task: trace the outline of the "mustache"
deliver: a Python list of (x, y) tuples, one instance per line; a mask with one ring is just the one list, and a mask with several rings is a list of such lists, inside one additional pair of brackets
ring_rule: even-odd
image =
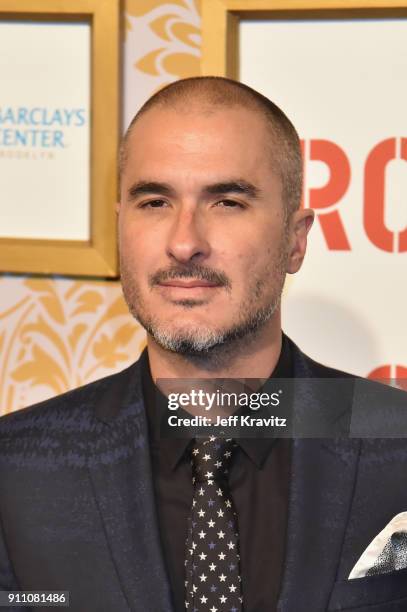
[(201, 266), (197, 264), (190, 264), (182, 267), (172, 267), (168, 269), (160, 269), (153, 274), (149, 276), (149, 282), (150, 288), (168, 280), (192, 278), (192, 279), (203, 280), (222, 286), (228, 289), (232, 288), (230, 281), (224, 272)]

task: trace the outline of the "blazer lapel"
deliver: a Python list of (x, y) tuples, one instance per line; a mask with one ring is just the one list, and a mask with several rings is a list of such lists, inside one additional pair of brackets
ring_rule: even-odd
[(112, 378), (112, 383), (107, 388), (103, 401), (97, 408), (100, 430), (96, 431), (90, 444), (89, 461), (89, 472), (97, 503), (102, 519), (111, 554), (123, 592), (131, 610), (158, 610), (168, 612), (173, 611), (169, 584), (162, 552), (155, 505), (146, 416), (142, 397), (139, 367), (135, 365)]
[[(331, 590), (336, 577), (347, 518), (355, 483), (360, 445), (359, 440), (333, 438), (305, 439), (293, 439), (289, 508), (287, 530), (286, 553), (282, 585), (278, 607), (279, 612), (293, 612), (326, 611)], [(320, 414), (324, 407), (316, 386), (310, 381), (310, 385), (300, 383), (301, 394), (295, 393), (293, 412), (307, 410), (315, 415)], [(321, 375), (312, 368), (312, 361), (307, 359), (293, 344), (294, 370), (295, 377), (306, 379)], [(329, 411), (329, 405), (324, 408)]]

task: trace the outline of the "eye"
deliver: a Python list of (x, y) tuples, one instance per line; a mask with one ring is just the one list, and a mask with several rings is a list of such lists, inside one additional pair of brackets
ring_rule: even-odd
[(159, 199), (153, 199), (155, 200), (150, 200), (146, 202), (141, 203), (139, 206), (141, 208), (152, 208), (154, 209), (161, 208), (165, 207), (167, 203), (163, 200)]
[(243, 209), (244, 207), (242, 204), (236, 201), (227, 199), (224, 199), (217, 202), (216, 205), (222, 208), (238, 208)]

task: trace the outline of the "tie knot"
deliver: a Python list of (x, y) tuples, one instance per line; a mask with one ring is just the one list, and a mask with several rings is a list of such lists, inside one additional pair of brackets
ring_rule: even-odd
[(191, 462), (194, 482), (206, 482), (228, 480), (229, 469), (233, 455), (233, 451), (237, 446), (233, 439), (224, 439), (211, 436), (207, 439), (194, 439), (194, 442), (191, 453), (192, 458)]

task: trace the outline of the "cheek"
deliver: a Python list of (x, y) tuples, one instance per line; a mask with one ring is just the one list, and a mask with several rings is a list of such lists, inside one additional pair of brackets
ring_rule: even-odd
[(125, 257), (129, 263), (134, 258), (134, 265), (147, 259), (150, 250), (151, 250), (153, 242), (148, 234), (140, 225), (135, 223), (130, 220), (123, 218), (119, 224), (119, 246), (122, 257)]
[(121, 228), (119, 245), (121, 265), (126, 271), (127, 276), (131, 278), (133, 283), (137, 284), (140, 291), (144, 294), (149, 291), (149, 277), (160, 268), (165, 267), (161, 251), (158, 247), (159, 244), (157, 239), (153, 239), (149, 233), (138, 227), (128, 225)]
[(258, 279), (262, 274), (267, 264), (264, 252), (256, 245), (252, 243), (242, 245), (237, 249), (224, 251), (221, 260), (222, 264), (219, 267), (223, 269), (231, 281), (232, 285), (232, 295), (229, 297), (239, 299), (238, 296), (247, 292), (252, 284), (253, 279)]
[(258, 241), (257, 244), (249, 244), (243, 249), (238, 251), (235, 255), (234, 261), (231, 266), (230, 270), (237, 282), (241, 281), (243, 290), (251, 285), (256, 281), (268, 278), (279, 265), (281, 256), (278, 247), (277, 239), (272, 246), (270, 238), (266, 241)]
[(126, 270), (127, 275), (130, 275), (138, 284), (142, 280), (149, 268), (148, 261), (148, 252), (145, 240), (142, 235), (139, 235), (127, 226), (120, 229), (119, 238), (119, 246), (121, 265), (122, 269)]
[(234, 257), (237, 262), (239, 262), (239, 267), (250, 270), (258, 267), (261, 262), (265, 261), (271, 251), (269, 244), (269, 240), (266, 240), (265, 236), (262, 236), (257, 233), (251, 236), (245, 236), (245, 241), (235, 245)]
[(119, 220), (119, 226), (120, 246), (128, 250), (130, 249), (135, 252), (141, 253), (144, 255), (155, 255), (160, 256), (165, 249), (166, 231), (164, 224), (145, 219), (136, 213), (134, 214), (130, 211), (123, 213)]

